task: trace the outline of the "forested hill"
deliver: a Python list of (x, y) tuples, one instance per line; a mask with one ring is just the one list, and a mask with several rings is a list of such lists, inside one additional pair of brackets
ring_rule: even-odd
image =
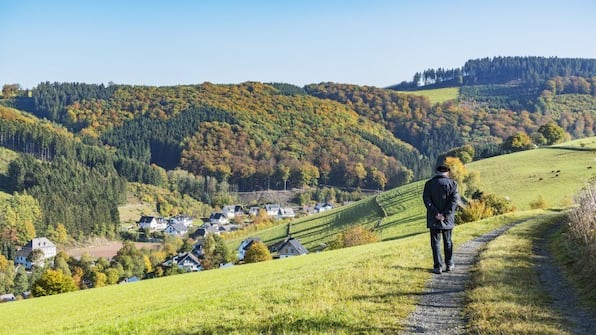
[[(508, 84), (467, 85), (461, 87), (459, 97), (441, 104), (432, 104), (424, 97), (388, 89), (347, 84), (323, 83), (298, 87), (290, 84), (250, 82), (232, 85), (203, 84), (166, 87), (157, 87), (71, 83), (42, 83), (33, 89), (24, 108), (38, 116), (61, 124), (90, 144), (105, 145), (115, 148), (119, 157), (147, 165), (153, 163), (168, 170), (180, 168), (202, 177), (215, 177), (219, 181), (225, 181), (243, 191), (274, 188), (279, 189), (321, 184), (334, 186), (384, 189), (427, 177), (436, 158), (454, 148), (469, 144), (475, 148), (475, 159), (502, 153), (501, 143), (519, 132), (534, 137), (536, 144), (544, 144), (537, 131), (543, 125), (553, 121), (574, 137), (591, 136), (594, 132), (596, 77), (552, 76), (563, 72), (586, 75), (592, 73), (592, 60), (520, 57), (469, 60), (460, 73), (479, 82), (486, 82), (488, 73)], [(450, 78), (445, 71), (434, 71), (435, 77), (425, 74), (424, 80), (436, 83)], [(543, 80), (542, 84), (522, 85), (521, 81), (531, 77)]]
[(393, 136), (385, 127), (362, 116), (342, 104), (304, 94), (303, 90), (287, 85), (268, 85), (260, 83), (245, 83), (237, 85), (215, 85), (207, 83), (199, 85), (167, 87), (109, 86), (99, 85), (43, 83), (33, 90), (34, 114), (59, 123), (86, 137), (86, 141), (115, 147), (122, 155), (147, 164), (154, 163), (167, 169), (182, 168), (198, 176), (212, 176), (238, 186), (240, 190), (250, 190), (324, 184), (346, 187), (383, 188), (401, 185), (426, 172), (428, 164), (421, 164), (419, 150)]
[[(335, 83), (321, 83), (298, 87), (290, 84), (249, 82), (231, 85), (202, 84), (165, 87), (71, 83), (41, 83), (30, 92), (19, 90), (18, 85), (4, 85), (0, 105), (0, 146), (25, 154), (11, 161), (0, 177), (0, 190), (14, 195), (11, 206), (42, 209), (43, 223), (35, 227), (40, 232), (48, 232), (62, 224), (71, 236), (110, 235), (118, 232), (117, 205), (125, 200), (127, 181), (161, 186), (212, 206), (221, 205), (220, 190), (250, 191), (324, 185), (345, 188), (388, 189), (430, 176), (435, 161), (447, 153), (458, 156), (464, 162), (555, 142), (566, 137), (577, 138), (594, 135), (596, 131), (596, 75), (592, 60), (512, 57), (469, 61), (460, 72), (462, 81), (457, 94), (434, 105), (418, 91), (401, 92), (391, 89)], [(452, 83), (457, 71), (435, 71), (417, 79), (433, 86)], [(32, 232), (13, 232), (23, 243)]]
[(445, 69), (441, 68), (424, 70), (423, 72), (416, 72), (410, 82), (405, 81), (388, 88), (398, 90), (408, 90), (424, 88), (456, 86), (514, 84), (526, 87), (544, 87), (545, 83), (555, 77), (582, 77), (589, 81), (594, 81), (592, 77), (596, 76), (596, 59), (541, 57), (489, 57), (480, 59), (468, 60), (461, 68)]

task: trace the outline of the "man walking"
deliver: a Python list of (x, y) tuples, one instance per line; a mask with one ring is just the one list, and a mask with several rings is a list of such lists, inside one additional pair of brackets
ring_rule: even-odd
[[(430, 239), (433, 256), (433, 272), (437, 274), (442, 274), (444, 265), (446, 266), (445, 271), (450, 271), (454, 269), (453, 254), (452, 229), (455, 227), (455, 213), (459, 199), (457, 183), (449, 177), (450, 169), (445, 165), (441, 165), (436, 168), (437, 174), (425, 183), (423, 194), (423, 199), (427, 212), (427, 226), (430, 230)], [(445, 264), (442, 261), (440, 246), (441, 237), (442, 237), (445, 256)]]

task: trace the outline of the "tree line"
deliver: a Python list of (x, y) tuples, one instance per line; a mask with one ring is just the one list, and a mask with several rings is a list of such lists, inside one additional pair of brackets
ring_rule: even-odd
[(428, 69), (422, 72), (416, 72), (411, 82), (405, 81), (388, 88), (398, 90), (414, 90), (421, 87), (432, 88), (451, 86), (459, 86), (501, 84), (513, 83), (520, 84), (525, 87), (541, 87), (546, 81), (558, 76), (563, 77), (573, 76), (590, 78), (596, 74), (596, 59), (573, 58), (541, 57), (530, 56), (524, 57), (487, 57), (479, 59), (468, 60), (461, 68), (447, 69), (440, 68), (436, 69)]

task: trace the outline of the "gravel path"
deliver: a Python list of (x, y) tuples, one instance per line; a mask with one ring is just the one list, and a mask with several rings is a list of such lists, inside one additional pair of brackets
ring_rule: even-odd
[[(466, 317), (463, 311), (463, 302), (465, 287), (470, 279), (470, 268), (474, 263), (481, 247), (521, 221), (500, 228), (461, 245), (454, 252), (455, 270), (441, 275), (433, 275), (416, 309), (407, 320), (403, 334), (466, 334)], [(541, 240), (537, 241), (534, 250), (540, 283), (551, 296), (553, 308), (557, 309), (566, 320), (570, 321), (573, 333), (580, 335), (592, 335), (596, 326), (596, 316), (593, 311), (584, 310), (577, 302), (579, 298), (559, 269), (552, 261), (547, 248), (547, 237), (558, 229), (558, 225), (552, 225)]]
[[(583, 335), (588, 335), (595, 334), (596, 330), (596, 314), (583, 308), (577, 303), (578, 299), (577, 294), (567, 280), (561, 273), (560, 269), (553, 263), (547, 247), (547, 238), (542, 238), (535, 246), (534, 251), (537, 261), (537, 267), (540, 282), (552, 298), (552, 304), (564, 318), (572, 323), (572, 330), (574, 334)], [(561, 223), (557, 225), (552, 225), (543, 236), (549, 236), (559, 228)]]
[(466, 320), (463, 310), (463, 302), (465, 286), (470, 279), (470, 268), (474, 263), (481, 247), (516, 224), (510, 224), (467, 242), (454, 249), (455, 270), (438, 275), (434, 275), (429, 282), (420, 302), (418, 303), (417, 308), (407, 319), (403, 334), (466, 334)]

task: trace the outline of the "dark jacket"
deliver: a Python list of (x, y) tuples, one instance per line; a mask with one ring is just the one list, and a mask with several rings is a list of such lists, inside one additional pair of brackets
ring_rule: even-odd
[[(425, 206), (427, 209), (427, 228), (434, 229), (452, 229), (455, 225), (455, 213), (459, 199), (457, 183), (445, 175), (438, 174), (425, 183), (423, 194), (423, 199)], [(434, 218), (437, 213), (441, 213), (445, 216), (445, 220), (442, 222)]]

